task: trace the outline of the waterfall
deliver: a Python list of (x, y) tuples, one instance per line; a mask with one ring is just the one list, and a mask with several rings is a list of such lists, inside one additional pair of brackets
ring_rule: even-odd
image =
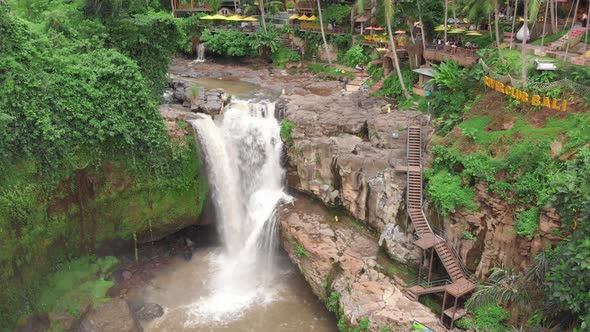
[(197, 47), (197, 59), (194, 61), (197, 63), (201, 63), (205, 62), (204, 56), (205, 52), (205, 46), (203, 43), (199, 43)]
[(274, 214), (276, 206), (281, 202), (290, 199), (283, 189), (284, 170), (280, 163), (282, 148), (279, 125), (274, 117), (274, 103), (237, 101), (228, 105), (220, 119), (213, 120), (210, 116), (198, 113), (198, 119), (189, 121), (195, 129), (206, 160), (209, 182), (217, 213), (219, 231), (224, 245), (224, 253), (215, 258), (218, 267), (210, 295), (198, 303), (192, 311), (195, 316), (219, 319), (235, 318), (251, 304), (269, 302), (272, 296), (273, 260), (277, 238)]

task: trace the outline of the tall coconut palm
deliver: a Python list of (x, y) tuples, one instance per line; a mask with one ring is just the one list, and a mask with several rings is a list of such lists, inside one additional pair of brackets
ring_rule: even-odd
[(421, 33), (423, 48), (425, 51), (426, 43), (425, 34), (423, 21), (422, 17), (421, 4), (421, 0), (417, 0), (417, 5), (419, 16), (419, 21)]
[(391, 56), (393, 59), (394, 65), (402, 91), (406, 99), (412, 98), (408, 91), (405, 85), (398, 58), (395, 43), (393, 38), (392, 25), (391, 23), (394, 12), (394, 9), (392, 0), (384, 0), (384, 5), (386, 21), (387, 28), (389, 35), (389, 39), (391, 51)]
[[(523, 87), (527, 85), (526, 62), (526, 44), (529, 37), (530, 33), (525, 33), (522, 39), (521, 48), (521, 69), (522, 85)], [(528, 16), (529, 4), (529, 0), (524, 0), (524, 24), (527, 28), (525, 31), (529, 30), (528, 29)]]
[(513, 19), (511, 31), (512, 36), (510, 41), (510, 45), (509, 48), (512, 49), (514, 38), (516, 22), (517, 13), (519, 0), (516, 0), (513, 15)]
[(499, 0), (468, 0), (463, 11), (466, 13), (469, 18), (473, 20), (483, 16), (485, 13), (489, 17), (493, 11), (495, 18), (494, 22), (495, 24), (495, 35), (496, 43), (500, 59), (504, 62), (503, 53), (500, 40), (499, 23)]
[(329, 64), (331, 65), (332, 63), (331, 55), (329, 49), (326, 38), (324, 28), (320, 0), (317, 0), (318, 12), (320, 27), (321, 35), (323, 40), (325, 52), (328, 59)]
[(448, 33), (448, 0), (445, 0), (444, 19), (444, 40), (445, 44), (446, 44), (448, 36), (447, 31)]
[(258, 0), (259, 4), (259, 6), (261, 14), (261, 20), (264, 33), (265, 32), (267, 32), (266, 24), (265, 20), (265, 16), (264, 1), (262, 0)]

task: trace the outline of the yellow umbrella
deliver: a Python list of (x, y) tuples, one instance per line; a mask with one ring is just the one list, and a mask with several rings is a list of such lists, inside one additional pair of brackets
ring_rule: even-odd
[(212, 16), (210, 15), (206, 15), (201, 17), (198, 19), (205, 20), (210, 20)]
[(243, 19), (243, 21), (252, 22), (258, 21), (258, 19), (252, 16), (248, 17), (247, 17)]
[(225, 20), (232, 21), (240, 21), (244, 20), (244, 18), (238, 15), (233, 15), (225, 18), (227, 19)]
[(306, 20), (308, 21), (313, 21), (317, 20), (317, 17), (314, 15), (313, 15)]
[(293, 15), (288, 18), (291, 20), (295, 20), (299, 19), (299, 16), (296, 14)]
[(464, 32), (464, 30), (460, 29), (456, 29), (448, 31), (449, 34), (459, 34)]
[(210, 16), (204, 16), (199, 19), (203, 20), (226, 20), (227, 18), (227, 17), (217, 14)]
[(465, 34), (468, 36), (481, 36), (482, 34), (480, 32), (474, 31), (472, 31)]
[(301, 16), (300, 15), (299, 20), (305, 20), (305, 21), (309, 19), (305, 14)]

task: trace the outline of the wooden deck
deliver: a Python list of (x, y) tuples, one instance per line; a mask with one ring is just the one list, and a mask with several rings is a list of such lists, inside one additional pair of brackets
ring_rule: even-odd
[(479, 57), (474, 49), (468, 49), (457, 47), (447, 46), (431, 45), (427, 45), (427, 46), (424, 52), (424, 57), (427, 61), (444, 62), (442, 61), (452, 60), (456, 62), (460, 65), (465, 67), (469, 67), (476, 63), (477, 63)]
[(178, 13), (183, 13), (206, 12), (210, 12), (212, 11), (209, 4), (195, 2), (194, 0), (191, 0), (190, 3), (182, 3), (178, 0), (173, 0), (172, 4), (173, 8), (172, 9), (175, 16), (178, 16)]

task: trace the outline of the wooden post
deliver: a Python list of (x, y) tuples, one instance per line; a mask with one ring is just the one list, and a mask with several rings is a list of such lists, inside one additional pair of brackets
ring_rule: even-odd
[(443, 320), (445, 308), (446, 303), (447, 291), (445, 290), (443, 298), (442, 308), (441, 313), (441, 319), (440, 317), (441, 322), (443, 325), (444, 327), (444, 320)]
[(453, 314), (451, 318), (451, 323), (450, 328), (452, 331), (453, 327), (455, 318), (455, 316), (457, 309), (458, 296), (455, 296), (454, 306), (453, 310)]
[(431, 250), (431, 255), (429, 265), (428, 279), (428, 283), (430, 283), (431, 277), (432, 268), (433, 262), (434, 251), (434, 247), (432, 247)]

